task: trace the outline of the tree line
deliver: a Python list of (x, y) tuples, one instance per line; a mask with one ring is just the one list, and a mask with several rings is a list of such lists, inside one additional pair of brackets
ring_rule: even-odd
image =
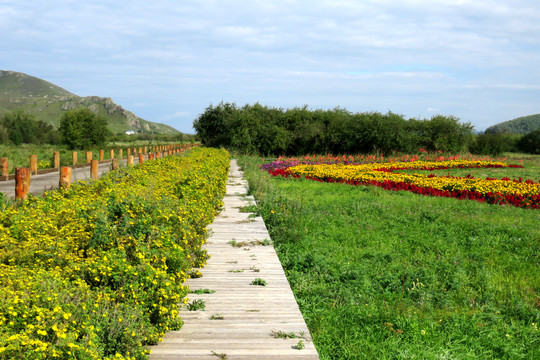
[(65, 144), (71, 149), (82, 149), (105, 144), (110, 132), (107, 127), (107, 120), (103, 117), (99, 116), (95, 114), (87, 108), (81, 108), (68, 111), (61, 116), (58, 130), (52, 125), (37, 119), (32, 115), (19, 110), (4, 114), (0, 121), (0, 143), (7, 144), (19, 145), (23, 143), (28, 144)]
[(222, 103), (216, 106), (210, 105), (195, 120), (193, 125), (201, 142), (206, 146), (223, 147), (244, 153), (267, 155), (300, 155), (322, 153), (347, 154), (358, 153), (387, 153), (395, 152), (412, 153), (421, 150), (457, 153), (468, 150), (475, 153), (496, 155), (513, 149), (507, 148), (508, 142), (506, 137), (488, 134), (480, 136), (474, 135), (472, 124), (460, 122), (457, 117), (451, 116), (436, 115), (428, 119), (406, 119), (401, 115), (391, 112), (384, 114), (377, 112), (352, 113), (341, 107), (330, 110), (311, 110), (306, 107), (286, 109), (268, 107), (257, 103), (240, 107), (233, 103)]
[(26, 144), (65, 144), (70, 149), (85, 149), (95, 146), (102, 146), (108, 141), (123, 141), (127, 142), (140, 140), (147, 141), (192, 141), (194, 136), (181, 133), (177, 135), (151, 134), (137, 134), (133, 135), (119, 134), (113, 135), (108, 128), (107, 119), (94, 113), (85, 107), (64, 112), (60, 119), (60, 124), (58, 129), (49, 124), (37, 119), (32, 115), (19, 110), (7, 113), (0, 119), (0, 144), (11, 144), (15, 145)]
[(210, 105), (194, 122), (194, 127), (203, 144), (216, 147), (221, 146), (246, 153), (298, 155), (320, 153), (389, 153), (393, 151), (404, 152), (415, 152), (419, 150), (457, 152), (465, 150), (473, 136), (473, 127), (468, 123), (461, 123), (456, 117), (437, 115), (428, 120), (406, 119), (401, 115), (390, 112), (384, 114), (376, 112), (352, 113), (340, 107), (330, 110), (310, 110), (305, 106), (301, 108), (283, 109), (271, 108), (257, 104), (240, 107), (229, 103), (221, 103), (216, 106)]

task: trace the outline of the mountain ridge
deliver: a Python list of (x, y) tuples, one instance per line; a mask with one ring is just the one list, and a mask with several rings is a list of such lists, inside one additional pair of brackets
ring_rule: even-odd
[(181, 134), (181, 132), (168, 125), (152, 122), (141, 118), (117, 104), (109, 97), (91, 96), (81, 97), (65, 89), (45, 80), (19, 72), (8, 70), (0, 70), (0, 116), (7, 112), (21, 110), (34, 116), (38, 119), (58, 127), (62, 113), (73, 109), (86, 107), (98, 115), (105, 117), (108, 121), (108, 127), (114, 133), (124, 133), (128, 131), (134, 131), (138, 133), (169, 134)]
[(516, 118), (515, 119), (502, 122), (489, 127), (485, 131), (486, 134), (490, 133), (494, 134), (501, 133), (510, 133), (524, 135), (540, 128), (540, 114), (535, 114)]

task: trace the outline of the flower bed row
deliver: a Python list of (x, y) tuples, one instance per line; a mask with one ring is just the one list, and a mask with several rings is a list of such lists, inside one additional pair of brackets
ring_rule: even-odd
[(191, 269), (202, 265), (208, 256), (201, 248), (207, 236), (206, 225), (210, 223), (221, 206), (227, 177), (229, 158), (226, 151), (198, 148), (181, 157), (170, 157), (109, 173), (99, 180), (88, 184), (75, 184), (69, 190), (49, 192), (40, 198), (32, 198), (18, 206), (4, 206), (0, 217), (0, 359), (144, 359), (147, 352), (145, 346), (157, 342), (166, 331), (179, 328), (178, 303), (182, 302), (188, 290), (182, 285)]
[(299, 165), (283, 168), (280, 164), (274, 168), (269, 165), (271, 175), (302, 177), (324, 182), (341, 182), (356, 185), (374, 185), (390, 190), (404, 190), (426, 195), (449, 197), (461, 199), (469, 199), (496, 204), (511, 204), (518, 207), (535, 208), (540, 208), (540, 184), (531, 180), (485, 179), (475, 178), (471, 176), (463, 177), (444, 176), (438, 177), (434, 175), (395, 173), (394, 170), (433, 170), (459, 168), (514, 167), (522, 167), (518, 165), (512, 165), (501, 162), (476, 160), (475, 161), (454, 159), (454, 160), (376, 163), (354, 165), (340, 164), (323, 164)]
[(264, 170), (269, 171), (280, 169), (285, 169), (293, 166), (302, 165), (331, 164), (344, 164), (349, 165), (372, 164), (404, 163), (411, 162), (443, 162), (464, 160), (473, 161), (494, 162), (492, 161), (503, 162), (504, 158), (493, 159), (489, 156), (479, 157), (470, 154), (466, 157), (459, 155), (445, 156), (438, 154), (425, 153), (420, 155), (407, 155), (386, 157), (383, 155), (343, 155), (339, 156), (329, 155), (312, 155), (300, 157), (280, 157), (270, 163), (265, 163), (261, 166)]

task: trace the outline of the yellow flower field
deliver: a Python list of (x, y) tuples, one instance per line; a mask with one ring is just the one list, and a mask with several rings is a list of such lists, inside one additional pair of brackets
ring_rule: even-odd
[(0, 217), (0, 359), (145, 359), (145, 345), (155, 343), (166, 331), (179, 328), (178, 305), (187, 293), (187, 288), (182, 285), (192, 268), (202, 266), (208, 255), (200, 248), (207, 236), (206, 225), (210, 223), (221, 206), (227, 177), (229, 158), (225, 150), (196, 148), (183, 157), (168, 157), (110, 173), (100, 180), (87, 184), (76, 184), (66, 191), (49, 192), (41, 198), (32, 198), (18, 206), (4, 206)]

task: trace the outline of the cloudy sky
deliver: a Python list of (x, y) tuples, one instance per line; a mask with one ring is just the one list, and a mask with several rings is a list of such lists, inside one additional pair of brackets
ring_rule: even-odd
[(275, 107), (287, 108), (306, 105), (313, 109), (330, 109), (339, 106), (354, 112), (374, 111), (399, 113), (407, 117), (428, 118), (436, 114), (453, 115), (481, 130), (496, 123), (540, 112), (540, 3), (536, 0), (491, 1), (479, 0), (359, 0), (355, 1), (231, 0), (132, 0), (128, 2), (95, 0), (0, 0), (0, 69), (18, 71), (50, 81), (80, 96), (94, 95), (112, 98), (118, 104), (147, 120), (166, 123), (184, 132), (193, 133), (192, 122), (207, 106), (224, 101), (240, 105), (258, 103)]

